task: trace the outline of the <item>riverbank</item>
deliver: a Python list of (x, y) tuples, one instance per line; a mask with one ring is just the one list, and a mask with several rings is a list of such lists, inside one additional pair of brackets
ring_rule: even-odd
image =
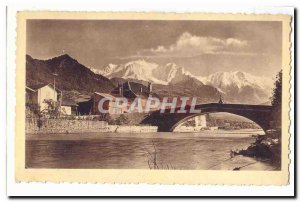
[(106, 121), (84, 120), (78, 120), (56, 119), (52, 119), (42, 120), (39, 127), (36, 119), (32, 119), (30, 120), (26, 120), (26, 130), (25, 130), (27, 134), (60, 134), (93, 133), (121, 133), (125, 132), (134, 133), (146, 133), (157, 132), (157, 126), (139, 125), (109, 125)]
[[(232, 139), (242, 139), (247, 140), (248, 144), (246, 144), (242, 147), (236, 147), (232, 149), (238, 148), (240, 149), (244, 148), (245, 150), (249, 144), (254, 141), (254, 135), (261, 132), (257, 130), (247, 131), (243, 130), (237, 131), (232, 132), (219, 130), (220, 131), (203, 131), (192, 133), (185, 133), (163, 132), (144, 132), (140, 133), (134, 132), (96, 132), (72, 133), (26, 133), (26, 140), (80, 140), (93, 139), (96, 141), (102, 138), (115, 138), (113, 139), (123, 138), (152, 139), (150, 138), (161, 139), (193, 139), (197, 142), (199, 139), (205, 140), (222, 139), (224, 144)], [(227, 152), (227, 155), (230, 156), (230, 152)]]
[[(48, 119), (40, 120), (38, 125), (38, 119), (26, 119), (26, 130), (25, 130), (27, 134), (66, 134), (89, 133), (153, 133), (157, 133), (158, 127), (156, 126), (132, 124), (115, 125), (109, 124), (105, 121), (91, 120), (84, 120), (52, 119)], [(240, 133), (249, 134), (247, 133), (256, 134), (264, 134), (263, 130), (251, 129), (227, 130), (204, 130), (200, 128), (192, 127), (187, 127), (189, 128), (188, 132), (185, 130), (177, 130), (173, 132), (177, 133), (189, 133), (202, 134), (209, 133), (213, 136), (214, 135), (227, 134), (242, 134)]]
[(270, 160), (273, 164), (279, 167), (281, 166), (281, 132), (279, 131), (271, 131), (264, 135), (257, 135), (254, 143), (253, 143), (246, 149), (239, 150), (231, 152), (231, 155), (236, 156), (236, 155), (240, 155), (248, 157), (252, 157), (257, 158), (266, 159)]

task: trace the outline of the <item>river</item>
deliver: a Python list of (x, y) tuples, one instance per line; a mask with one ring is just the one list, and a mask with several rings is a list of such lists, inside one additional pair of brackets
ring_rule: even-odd
[(100, 133), (78, 134), (26, 134), (26, 168), (73, 168), (128, 169), (178, 169), (191, 170), (195, 169), (200, 170), (232, 170), (238, 167), (242, 170), (276, 170), (276, 167), (267, 161), (241, 156), (230, 157), (230, 150), (243, 149), (247, 148), (255, 139), (251, 135), (262, 133), (262, 131), (252, 130), (242, 130), (238, 131), (208, 131), (193, 133), (144, 133), (140, 134), (128, 133)]

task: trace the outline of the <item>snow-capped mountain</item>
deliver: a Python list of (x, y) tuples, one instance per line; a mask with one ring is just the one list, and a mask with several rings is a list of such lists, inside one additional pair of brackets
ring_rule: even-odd
[(239, 71), (233, 71), (229, 72), (217, 72), (206, 77), (198, 78), (204, 83), (216, 87), (219, 91), (224, 93), (228, 97), (229, 97), (234, 101), (239, 102), (237, 101), (243, 100), (248, 103), (261, 103), (267, 101), (271, 95), (273, 85), (273, 81), (270, 78), (254, 76), (248, 73)]
[(193, 76), (182, 67), (180, 67), (173, 63), (169, 63), (163, 66), (161, 66), (155, 63), (146, 62), (145, 60), (136, 60), (127, 63), (118, 65), (110, 64), (106, 66), (101, 70), (90, 68), (95, 73), (100, 74), (108, 78), (115, 78), (132, 79), (145, 81), (150, 82), (157, 84), (167, 85), (171, 83), (175, 83), (180, 82)]
[(268, 91), (271, 91), (273, 84), (273, 83), (272, 79), (264, 77), (260, 77), (252, 75), (248, 73), (239, 71), (232, 71), (230, 72), (217, 72), (208, 76), (209, 77), (200, 77), (199, 80), (208, 85), (212, 85), (220, 90), (225, 92), (229, 90), (231, 89), (229, 88), (236, 88), (240, 90), (244, 87), (250, 86), (254, 88), (260, 89)]
[[(90, 68), (95, 73), (100, 74), (108, 78), (118, 78), (136, 80), (150, 82), (154, 84), (165, 85), (182, 84), (186, 88), (196, 88), (203, 85), (211, 86), (217, 89), (223, 95), (225, 102), (236, 103), (244, 103), (259, 104), (268, 101), (270, 96), (273, 85), (273, 81), (269, 78), (254, 76), (248, 73), (239, 71), (221, 72), (217, 72), (206, 77), (198, 77), (185, 70), (184, 67), (179, 66), (174, 63), (169, 63), (165, 65), (160, 65), (142, 60), (137, 60), (118, 65), (110, 64), (99, 70)], [(190, 85), (190, 83), (195, 83), (198, 85)]]

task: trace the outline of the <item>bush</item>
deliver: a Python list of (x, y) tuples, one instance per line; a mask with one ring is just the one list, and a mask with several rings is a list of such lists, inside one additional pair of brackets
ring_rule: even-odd
[(117, 119), (116, 117), (115, 124), (118, 125), (124, 125), (129, 123), (129, 121), (128, 117), (127, 117), (123, 114), (121, 114)]

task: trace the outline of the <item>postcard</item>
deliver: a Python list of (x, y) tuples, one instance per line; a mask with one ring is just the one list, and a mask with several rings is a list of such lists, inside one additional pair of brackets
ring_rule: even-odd
[(289, 136), (290, 69), (291, 55), (290, 51), (291, 15), (259, 14), (177, 13), (117, 12), (62, 12), (22, 11), (17, 13), (16, 96), (15, 177), (17, 182), (67, 182), (90, 183), (148, 183), (168, 184), (285, 185), (289, 183)]

